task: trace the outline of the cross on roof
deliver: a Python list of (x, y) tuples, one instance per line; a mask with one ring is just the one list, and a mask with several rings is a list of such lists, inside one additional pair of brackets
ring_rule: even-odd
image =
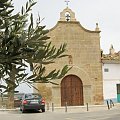
[(67, 4), (71, 1), (68, 0), (65, 0), (67, 6), (69, 5)]

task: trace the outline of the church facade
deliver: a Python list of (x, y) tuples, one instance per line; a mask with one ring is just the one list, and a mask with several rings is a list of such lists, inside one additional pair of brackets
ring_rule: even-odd
[(57, 47), (64, 43), (67, 43), (67, 49), (66, 53), (69, 57), (62, 58), (51, 65), (46, 66), (49, 70), (54, 69), (61, 69), (64, 65), (68, 65), (72, 67), (72, 68), (66, 75), (66, 76), (61, 79), (60, 79), (53, 81), (59, 85), (47, 84), (38, 84), (36, 85), (40, 92), (45, 97), (46, 101), (46, 102), (53, 103), (57, 106), (64, 106), (66, 103), (70, 106), (86, 105), (86, 103), (93, 105), (96, 105), (103, 104), (103, 88), (102, 67), (101, 59), (100, 38), (100, 31), (97, 23), (95, 30), (88, 30), (81, 25), (79, 21), (77, 21), (75, 17), (75, 13), (70, 9), (67, 6), (60, 14), (60, 18), (56, 25), (52, 28), (48, 34), (49, 35), (53, 45)]

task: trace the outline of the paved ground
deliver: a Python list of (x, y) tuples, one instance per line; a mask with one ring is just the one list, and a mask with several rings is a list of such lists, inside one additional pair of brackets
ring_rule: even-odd
[(67, 112), (66, 111), (65, 107), (55, 107), (53, 112), (51, 108), (44, 113), (39, 112), (35, 112), (31, 111), (23, 114), (19, 111), (19, 109), (8, 110), (4, 109), (0, 109), (0, 120), (120, 120), (120, 104), (118, 104), (116, 105), (109, 110), (108, 109), (106, 105), (98, 106), (89, 106), (89, 110), (88, 112), (86, 106), (80, 107), (76, 106), (78, 107), (68, 107)]
[[(53, 107), (55, 108), (49, 107), (49, 109), (46, 105), (46, 111), (56, 112), (61, 113), (66, 113), (64, 112), (71, 113), (75, 113), (79, 112), (77, 113), (86, 112), (99, 111), (108, 110), (108, 106), (106, 105), (92, 105), (86, 106), (87, 105), (83, 106), (75, 106), (61, 107)], [(3, 107), (4, 108), (0, 108), (0, 111), (14, 111), (19, 110), (19, 108), (13, 109), (7, 109)], [(115, 104), (114, 108), (112, 105), (110, 109), (120, 108), (120, 102), (119, 104)]]
[(28, 112), (23, 114), (19, 111), (0, 111), (0, 120), (120, 120), (120, 109), (118, 108), (114, 108), (110, 110), (102, 110), (96, 111), (80, 112), (78, 111), (73, 113), (63, 112), (65, 113), (58, 111), (55, 112), (47, 111), (44, 113), (36, 112), (38, 113), (31, 111), (33, 112)]

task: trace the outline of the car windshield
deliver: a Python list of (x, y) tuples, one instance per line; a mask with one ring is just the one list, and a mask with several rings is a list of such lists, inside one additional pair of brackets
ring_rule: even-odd
[(37, 99), (40, 99), (42, 97), (38, 94), (26, 94), (25, 97), (27, 99), (35, 99), (33, 98)]

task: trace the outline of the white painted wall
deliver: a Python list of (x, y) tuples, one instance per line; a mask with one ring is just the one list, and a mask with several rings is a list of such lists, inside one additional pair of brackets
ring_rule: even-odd
[[(103, 91), (104, 99), (116, 99), (117, 101), (117, 89), (116, 84), (120, 84), (120, 64), (103, 64), (103, 69), (102, 67), (103, 71)], [(104, 72), (104, 69), (107, 68), (110, 70), (108, 72)]]

